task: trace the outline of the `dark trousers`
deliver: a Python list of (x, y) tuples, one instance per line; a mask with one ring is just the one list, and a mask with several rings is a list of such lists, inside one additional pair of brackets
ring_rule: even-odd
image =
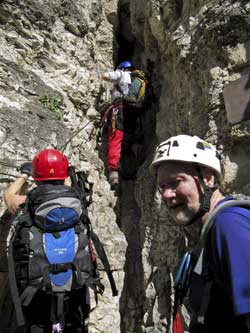
[[(67, 295), (65, 296), (64, 307), (64, 326), (63, 333), (88, 333), (88, 325), (87, 325), (90, 309), (88, 293), (87, 288), (83, 288), (81, 289), (72, 291)], [(26, 323), (26, 327), (22, 331), (16, 330), (9, 333), (17, 333), (21, 332), (26, 333), (50, 333), (52, 332), (51, 307), (51, 297), (43, 292), (39, 292), (34, 297), (32, 301), (28, 307), (24, 310), (24, 314)]]

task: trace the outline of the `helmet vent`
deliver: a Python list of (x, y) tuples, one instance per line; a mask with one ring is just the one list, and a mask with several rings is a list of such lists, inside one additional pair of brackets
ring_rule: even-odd
[(204, 144), (202, 142), (198, 142), (196, 146), (196, 148), (200, 149), (205, 150)]
[(178, 147), (179, 145), (178, 141), (176, 140), (175, 140), (172, 145), (174, 147)]

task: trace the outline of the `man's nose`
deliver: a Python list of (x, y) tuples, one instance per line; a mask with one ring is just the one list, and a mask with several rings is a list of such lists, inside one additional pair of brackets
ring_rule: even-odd
[(176, 190), (170, 187), (165, 186), (165, 187), (161, 189), (161, 196), (164, 201), (165, 201), (172, 198), (176, 196)]

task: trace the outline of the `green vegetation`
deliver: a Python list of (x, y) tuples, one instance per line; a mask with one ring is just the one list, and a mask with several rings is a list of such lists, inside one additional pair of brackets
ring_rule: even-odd
[(47, 95), (44, 95), (40, 96), (39, 100), (45, 108), (46, 108), (52, 112), (53, 112), (57, 119), (61, 120), (63, 115), (63, 102), (62, 97), (58, 96)]

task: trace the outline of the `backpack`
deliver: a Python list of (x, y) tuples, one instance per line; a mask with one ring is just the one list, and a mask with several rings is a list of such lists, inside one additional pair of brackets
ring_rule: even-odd
[(67, 299), (73, 294), (89, 287), (93, 289), (96, 296), (103, 293), (104, 287), (100, 280), (93, 244), (102, 262), (110, 280), (113, 296), (117, 295), (116, 287), (105, 252), (97, 236), (93, 231), (87, 213), (87, 207), (91, 201), (91, 192), (84, 186), (85, 175), (81, 173), (76, 174), (71, 166), (71, 178), (73, 187), (48, 184), (39, 185), (28, 193), (25, 207), (15, 220), (10, 234), (8, 248), (8, 261), (10, 288), (15, 309), (18, 326), (26, 325), (22, 311), (29, 306), (34, 296), (38, 293), (42, 293), (51, 296), (51, 320), (53, 324), (63, 326), (65, 319), (65, 312), (64, 305)]
[[(118, 108), (123, 109), (123, 106), (128, 106), (137, 109), (142, 109), (146, 104), (148, 95), (147, 88), (148, 82), (143, 71), (139, 70), (134, 70), (131, 74), (131, 84), (129, 88), (128, 94), (125, 96), (122, 91), (118, 84), (117, 87), (123, 97), (112, 101), (112, 103), (104, 104), (100, 111), (101, 113), (100, 125), (102, 134), (107, 131), (108, 124), (111, 117), (110, 116), (111, 112), (114, 108)], [(142, 127), (141, 120), (138, 116), (142, 113), (134, 113), (126, 112), (126, 118), (131, 119), (135, 126), (135, 122), (137, 122), (136, 126), (138, 130), (142, 131)], [(120, 120), (120, 123), (123, 123), (123, 120)], [(127, 130), (125, 123), (125, 130)]]
[[(175, 326), (175, 323), (179, 320), (178, 316), (181, 316), (181, 306), (186, 295), (187, 295), (190, 285), (191, 279), (191, 275), (193, 270), (198, 263), (198, 261), (201, 266), (202, 274), (204, 274), (206, 283), (205, 282), (204, 293), (201, 305), (200, 312), (198, 316), (198, 321), (200, 324), (204, 324), (204, 320), (207, 309), (209, 302), (210, 291), (212, 287), (214, 282), (211, 277), (207, 269), (207, 265), (206, 258), (204, 255), (204, 251), (208, 236), (210, 231), (214, 224), (214, 220), (217, 214), (225, 208), (237, 206), (238, 207), (242, 207), (250, 209), (250, 197), (242, 195), (239, 195), (235, 197), (222, 203), (215, 208), (209, 215), (207, 220), (203, 226), (201, 232), (200, 239), (198, 243), (192, 251), (186, 252), (179, 266), (178, 271), (176, 275), (174, 289), (175, 289), (175, 293), (173, 311), (173, 333), (179, 332), (178, 331)], [(206, 250), (210, 250), (206, 248)]]
[(144, 72), (140, 70), (134, 70), (131, 74), (131, 81), (132, 81), (127, 95), (123, 97), (123, 100), (127, 105), (132, 106), (136, 108), (142, 108), (144, 105), (146, 97), (147, 88), (148, 82), (147, 80)]

